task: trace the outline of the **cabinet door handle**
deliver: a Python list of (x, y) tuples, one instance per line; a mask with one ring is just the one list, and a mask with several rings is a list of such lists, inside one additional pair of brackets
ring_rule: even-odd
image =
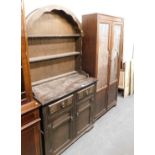
[(90, 94), (89, 93), (87, 89), (86, 91), (86, 95)]
[(64, 101), (61, 105), (62, 108), (65, 108), (65, 104)]
[(94, 97), (92, 97), (91, 99), (90, 97), (90, 102), (93, 102), (94, 101)]
[(73, 116), (72, 115), (70, 119), (71, 119), (72, 122), (73, 120)]

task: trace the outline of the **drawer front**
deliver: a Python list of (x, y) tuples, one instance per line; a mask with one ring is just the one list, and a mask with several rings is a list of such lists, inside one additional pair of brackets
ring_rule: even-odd
[(52, 114), (61, 110), (67, 107), (72, 105), (73, 103), (73, 95), (71, 95), (67, 97), (52, 104), (48, 106), (50, 114)]
[(77, 99), (80, 100), (94, 93), (95, 91), (95, 85), (93, 85), (91, 86), (86, 88), (78, 92), (77, 93)]
[(29, 112), (23, 115), (22, 114), (21, 123), (22, 126), (31, 122), (39, 118), (39, 110), (36, 110)]

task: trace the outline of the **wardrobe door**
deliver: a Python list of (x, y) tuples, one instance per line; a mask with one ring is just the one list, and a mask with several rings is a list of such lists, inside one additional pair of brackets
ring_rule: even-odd
[(107, 87), (108, 81), (107, 83), (108, 79), (108, 58), (109, 48), (108, 44), (109, 40), (109, 24), (107, 23), (100, 23), (99, 26), (99, 40), (98, 57), (98, 71), (97, 75), (98, 79), (97, 87), (97, 91), (99, 91), (106, 88), (104, 87)]
[(121, 33), (122, 25), (120, 24), (114, 23), (112, 26), (112, 30), (111, 45), (110, 62), (110, 76), (109, 83), (108, 100), (108, 106), (107, 108), (109, 109), (116, 104), (117, 98), (118, 81), (119, 65), (119, 59), (121, 52), (120, 53), (121, 49)]
[(110, 29), (110, 25), (107, 21), (106, 23), (100, 22), (98, 25), (98, 57), (97, 74), (97, 78), (98, 80), (97, 85), (96, 106), (95, 113), (96, 111), (96, 117), (98, 117), (103, 114), (106, 110), (107, 95), (108, 81), (108, 65), (109, 47), (109, 41)]

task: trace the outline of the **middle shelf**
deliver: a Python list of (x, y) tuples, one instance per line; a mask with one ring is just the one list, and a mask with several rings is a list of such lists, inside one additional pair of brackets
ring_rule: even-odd
[(66, 57), (78, 55), (82, 54), (81, 53), (77, 51), (72, 51), (74, 52), (69, 52), (60, 54), (50, 55), (45, 56), (33, 57), (28, 60), (32, 63), (35, 62), (43, 61), (45, 60), (56, 59)]
[(73, 38), (80, 37), (81, 37), (81, 34), (59, 34), (55, 35), (57, 34), (53, 35), (52, 34), (50, 35), (45, 35), (37, 34), (39, 35), (35, 34), (34, 35), (30, 35), (29, 34), (28, 39), (41, 38), (70, 38), (75, 37)]

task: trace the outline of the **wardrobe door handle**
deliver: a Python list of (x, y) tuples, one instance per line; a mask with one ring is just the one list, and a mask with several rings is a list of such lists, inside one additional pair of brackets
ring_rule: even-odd
[(78, 111), (76, 115), (77, 115), (78, 118), (79, 116), (79, 112)]

